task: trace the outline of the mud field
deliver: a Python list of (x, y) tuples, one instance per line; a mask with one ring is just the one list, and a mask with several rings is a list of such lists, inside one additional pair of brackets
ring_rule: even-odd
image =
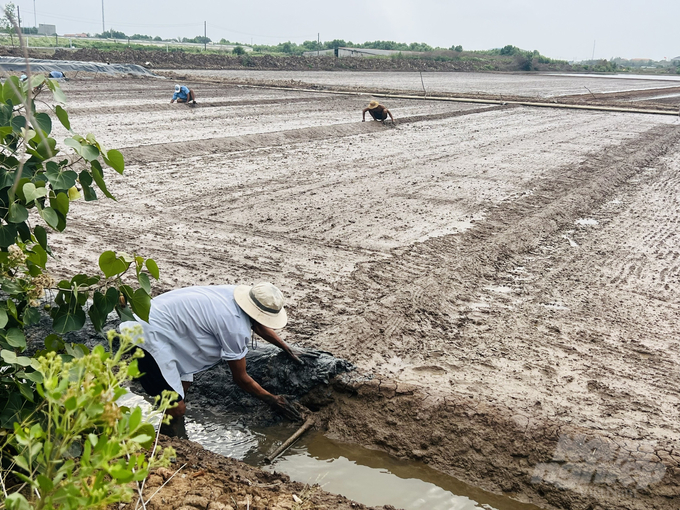
[[(384, 99), (399, 124), (361, 123), (361, 110), (371, 97), (252, 88), (201, 78), (186, 81), (197, 93), (198, 106), (169, 105), (173, 83), (166, 80), (116, 79), (73, 80), (65, 84), (74, 131), (95, 133), (109, 147), (122, 149), (127, 161), (125, 176), (109, 175), (109, 188), (119, 200), (73, 204), (69, 232), (53, 236), (53, 249), (75, 266), (59, 265), (59, 274), (95, 270), (98, 253), (109, 248), (156, 258), (163, 278), (156, 292), (187, 285), (273, 281), (286, 293), (290, 320), (283, 337), (294, 345), (325, 350), (354, 363), (359, 369), (302, 400), (323, 418), (328, 436), (382, 450), (400, 458), (417, 459), (466, 482), (547, 509), (678, 509), (680, 498), (680, 428), (679, 247), (680, 123), (672, 116)], [(526, 95), (574, 95), (584, 83), (561, 77), (554, 91), (547, 80)], [(602, 85), (609, 92), (668, 87), (673, 83), (606, 80)], [(517, 78), (512, 94), (521, 95), (524, 78)], [(482, 92), (487, 81), (469, 85)], [(666, 95), (663, 89), (642, 94)]]

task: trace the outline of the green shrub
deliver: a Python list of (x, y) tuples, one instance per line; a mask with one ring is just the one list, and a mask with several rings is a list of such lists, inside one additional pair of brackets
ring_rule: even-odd
[[(157, 399), (158, 406), (145, 418), (140, 407), (132, 409), (119, 405), (118, 399), (128, 392), (123, 386), (139, 374), (137, 359), (143, 355), (129, 334), (119, 335), (120, 347), (113, 352), (114, 330), (108, 333), (109, 351), (98, 345), (92, 352), (79, 351), (75, 357), (59, 355), (52, 351), (36, 360), (42, 381), (35, 386), (43, 400), (30, 417), (14, 425), (13, 432), (7, 435), (0, 451), (1, 466), (0, 477), (5, 495), (5, 508), (11, 510), (74, 509), (102, 509), (118, 502), (129, 502), (154, 467), (168, 465), (175, 454), (173, 448), (165, 448), (160, 454), (154, 446), (155, 431), (152, 423), (159, 420), (177, 394), (166, 392)], [(144, 450), (154, 447), (148, 458)]]

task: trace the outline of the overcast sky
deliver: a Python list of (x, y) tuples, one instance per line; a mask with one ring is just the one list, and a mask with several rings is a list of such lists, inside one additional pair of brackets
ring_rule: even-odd
[[(289, 40), (298, 43), (316, 38), (319, 32), (322, 41), (337, 39), (356, 42), (387, 40), (410, 43), (415, 41), (448, 48), (453, 45), (462, 45), (464, 49), (491, 49), (511, 44), (527, 50), (537, 50), (549, 57), (570, 60), (584, 60), (594, 58), (650, 58), (658, 60), (680, 56), (680, 0), (471, 0), (458, 2), (442, 0), (351, 0), (331, 2), (302, 0), (244, 0), (227, 2), (222, 0), (104, 0), (105, 29), (113, 28), (129, 34), (140, 33), (164, 38), (203, 35), (203, 23), (207, 20), (207, 35), (216, 42), (223, 38), (248, 44), (275, 44)], [(32, 26), (37, 17), (37, 23), (55, 24), (59, 34), (80, 32), (97, 33), (102, 31), (102, 0), (14, 0), (20, 8), (23, 26)]]

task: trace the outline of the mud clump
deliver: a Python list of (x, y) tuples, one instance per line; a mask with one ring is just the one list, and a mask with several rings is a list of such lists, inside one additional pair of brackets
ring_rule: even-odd
[[(284, 395), (290, 400), (298, 400), (311, 392), (315, 388), (328, 386), (333, 376), (353, 370), (353, 365), (326, 352), (306, 350), (300, 356), (305, 365), (300, 365), (291, 360), (285, 353), (270, 345), (260, 345), (255, 349), (249, 350), (246, 359), (248, 374), (268, 391), (274, 394)], [(195, 376), (194, 382), (187, 394), (187, 402), (202, 407), (209, 407), (223, 415), (236, 413), (241, 420), (253, 424), (263, 425), (276, 420), (271, 411), (258, 400), (237, 387), (234, 382), (227, 362), (223, 361), (214, 367)]]

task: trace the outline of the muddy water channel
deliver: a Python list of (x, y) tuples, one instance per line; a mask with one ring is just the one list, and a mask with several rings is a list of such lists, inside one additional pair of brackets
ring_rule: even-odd
[(295, 429), (284, 426), (250, 429), (236, 422), (224, 419), (211, 413), (192, 409), (187, 414), (186, 430), (189, 439), (197, 442), (213, 452), (236, 458), (252, 465), (287, 474), (291, 479), (311, 486), (318, 484), (325, 490), (367, 505), (390, 505), (407, 510), (471, 510), (475, 509), (498, 510), (538, 510), (537, 506), (520, 503), (508, 498), (483, 491), (437, 471), (420, 462), (399, 460), (384, 453), (333, 440), (318, 431), (308, 432), (270, 466), (263, 466), (264, 457), (289, 437)]

